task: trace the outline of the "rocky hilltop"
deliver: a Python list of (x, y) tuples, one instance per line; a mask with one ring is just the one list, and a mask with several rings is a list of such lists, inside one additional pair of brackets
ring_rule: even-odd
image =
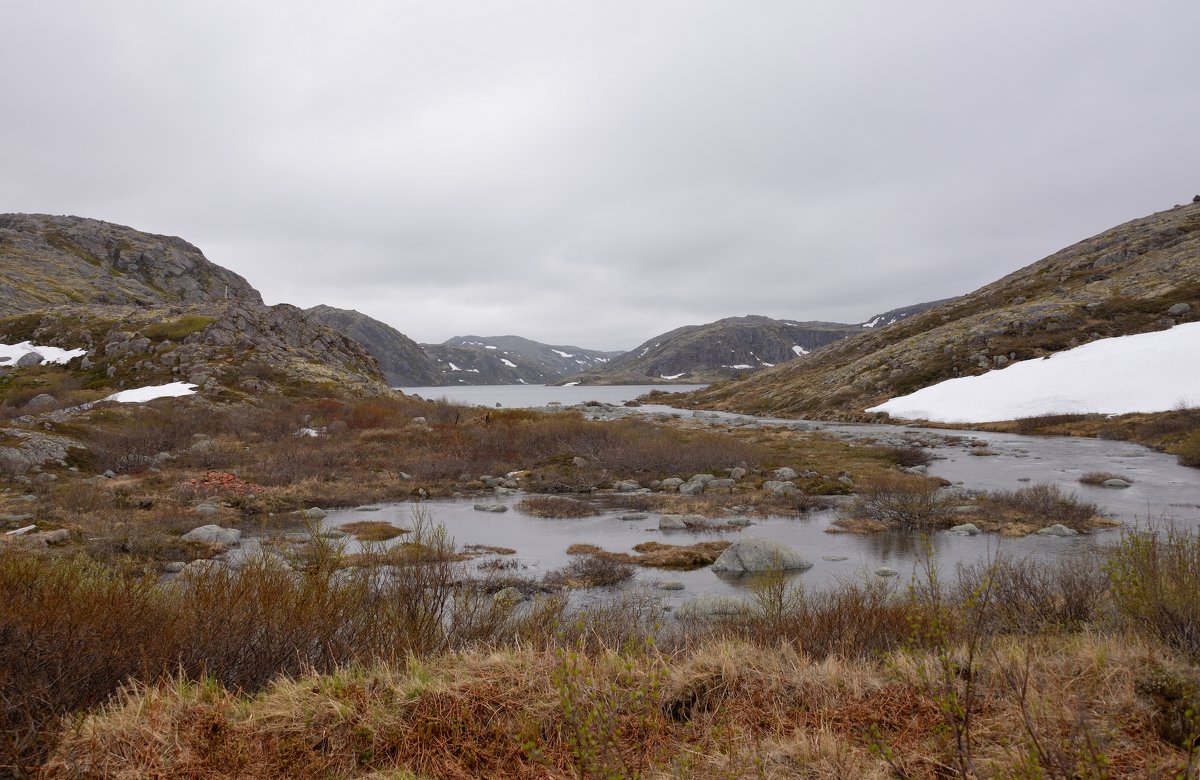
[(421, 346), (434, 362), (442, 378), (436, 384), (550, 384), (588, 369), (606, 364), (623, 353), (593, 350), (569, 345), (550, 345), (513, 335), (484, 337), (469, 335), (452, 338), (441, 344), (426, 344)]
[(728, 318), (705, 324), (681, 327), (648, 340), (631, 351), (599, 368), (586, 371), (570, 379), (585, 384), (637, 384), (671, 382), (712, 382), (760, 370), (788, 361), (859, 332), (861, 326), (837, 323), (778, 320), (762, 316), (745, 316)]
[(1016, 271), (976, 291), (880, 329), (868, 329), (802, 359), (779, 366), (740, 381), (722, 383), (673, 402), (685, 405), (778, 415), (844, 419), (866, 419), (865, 408), (950, 378), (1000, 369), (1013, 362), (1038, 358), (1097, 339), (1163, 329), (1200, 316), (1200, 203), (1194, 202), (1119, 225)]
[(320, 305), (305, 310), (307, 315), (318, 322), (331, 328), (361, 344), (377, 361), (389, 384), (394, 387), (440, 385), (443, 380), (441, 372), (430, 357), (416, 342), (387, 324), (356, 311)]
[(301, 309), (289, 305), (265, 306), (259, 293), (242, 277), (208, 261), (197, 248), (179, 238), (149, 234), (98, 220), (36, 215), (0, 215), (0, 342), (12, 344), (22, 342), (87, 351), (64, 366), (33, 366), (34, 378), (26, 368), (0, 367), (0, 404), (8, 405), (30, 383), (67, 394), (77, 391), (99, 395), (109, 391), (179, 381), (193, 382), (208, 396), (234, 398), (253, 392), (307, 393), (321, 391), (377, 394), (388, 390), (375, 359), (355, 341), (308, 318)]
[(261, 296), (244, 278), (209, 261), (198, 248), (179, 238), (145, 233), (119, 225), (82, 217), (21, 214), (4, 214), (0, 216), (0, 316), (69, 303), (148, 305), (182, 303), (205, 303), (233, 299), (261, 305)]

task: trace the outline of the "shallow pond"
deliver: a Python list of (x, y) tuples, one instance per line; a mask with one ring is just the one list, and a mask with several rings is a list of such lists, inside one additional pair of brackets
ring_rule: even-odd
[[(951, 572), (957, 564), (985, 561), (998, 555), (1045, 559), (1086, 554), (1119, 540), (1120, 529), (1103, 530), (1069, 539), (1040, 536), (1006, 540), (994, 535), (964, 537), (942, 532), (926, 535), (897, 531), (866, 536), (827, 533), (835, 511), (815, 512), (799, 518), (754, 518), (751, 527), (731, 532), (659, 531), (657, 513), (637, 522), (619, 519), (631, 510), (607, 509), (599, 516), (581, 519), (546, 519), (524, 515), (511, 507), (525, 496), (519, 494), (430, 501), (422, 505), (459, 545), (485, 545), (515, 549), (515, 569), (504, 572), (536, 578), (571, 561), (565, 550), (574, 543), (593, 544), (610, 551), (627, 552), (641, 542), (654, 540), (675, 544), (753, 536), (776, 539), (802, 552), (815, 566), (794, 576), (800, 582), (818, 588), (841, 580), (870, 579), (881, 565), (900, 572), (892, 581), (901, 586), (919, 574), (928, 551), (942, 572)], [(844, 438), (899, 443), (916, 438), (935, 443), (930, 473), (951, 481), (958, 490), (1012, 489), (1048, 481), (1099, 505), (1103, 513), (1129, 526), (1171, 522), (1187, 527), (1200, 526), (1200, 470), (1179, 466), (1174, 457), (1128, 443), (1086, 439), (935, 430), (890, 425), (808, 424), (719, 413), (699, 413), (711, 423), (758, 426), (803, 424)], [(405, 389), (428, 398), (446, 397), (460, 403), (531, 407), (557, 402), (567, 405), (592, 400), (614, 405), (656, 389), (683, 389), (669, 386), (614, 386), (556, 387), (519, 385)], [(753, 583), (748, 579), (718, 575), (707, 568), (683, 572), (638, 567), (635, 586), (671, 580), (684, 584), (684, 591), (660, 591), (665, 603), (677, 604), (699, 593), (746, 594)], [(362, 520), (386, 521), (401, 527), (412, 527), (412, 503), (332, 511), (323, 522), (327, 529)], [(1126, 490), (1079, 485), (1078, 476), (1089, 471), (1111, 471), (1133, 479)], [(646, 406), (619, 412), (698, 416), (694, 412)], [(474, 511), (475, 503), (501, 503), (511, 506), (507, 513)], [(971, 455), (982, 448), (969, 446), (972, 439), (987, 441), (989, 456)], [(466, 564), (474, 568), (496, 556), (484, 556)]]

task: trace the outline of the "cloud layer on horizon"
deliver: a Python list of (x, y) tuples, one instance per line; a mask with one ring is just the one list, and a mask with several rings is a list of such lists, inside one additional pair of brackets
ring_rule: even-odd
[(966, 292), (1109, 226), (1181, 202), (1200, 190), (1193, 144), (1200, 111), (1195, 30), (1200, 29), (1200, 5), (1184, 2), (1049, 4), (1024, 0), (988, 6), (945, 2), (804, 4), (788, 2), (466, 2), (262, 3), (74, 2), (10, 7), (0, 67), (7, 76), (0, 139), (7, 156), (0, 182), (0, 211), (71, 213), (182, 236), (259, 287), (268, 301), (356, 308), (426, 342), (466, 333), (515, 335), (594, 348), (625, 349), (671, 328), (749, 313), (797, 319), (859, 321), (885, 309)]

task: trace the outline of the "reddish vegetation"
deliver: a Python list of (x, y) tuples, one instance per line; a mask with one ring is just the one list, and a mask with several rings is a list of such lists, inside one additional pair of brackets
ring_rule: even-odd
[(180, 486), (198, 494), (211, 496), (220, 495), (250, 495), (262, 493), (265, 489), (258, 485), (244, 481), (234, 474), (218, 471), (208, 471), (201, 477), (181, 482)]

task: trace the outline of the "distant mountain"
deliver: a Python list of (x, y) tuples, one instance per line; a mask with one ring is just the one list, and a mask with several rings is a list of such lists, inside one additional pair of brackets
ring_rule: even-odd
[(432, 359), (416, 342), (390, 326), (357, 311), (319, 305), (306, 310), (307, 316), (360, 343), (377, 361), (381, 370), (392, 387), (438, 385), (442, 383), (442, 375)]
[(512, 335), (487, 337), (469, 335), (451, 338), (442, 344), (421, 345), (442, 375), (440, 384), (551, 384), (567, 376), (605, 364), (624, 353), (593, 350), (573, 346), (549, 345)]
[(873, 316), (860, 325), (864, 328), (878, 328), (893, 324), (909, 317), (955, 300), (955, 298), (947, 298), (934, 301), (916, 304), (895, 309)]
[(708, 388), (671, 403), (761, 414), (866, 420), (865, 409), (948, 379), (1002, 369), (1012, 362), (1040, 358), (1098, 339), (1159, 330), (1200, 317), (1200, 201), (1121, 224), (1020, 269), (984, 287), (883, 328), (872, 328), (832, 345), (803, 360), (785, 364), (742, 380)]
[(235, 300), (262, 305), (261, 295), (243, 277), (208, 260), (198, 248), (180, 238), (146, 233), (120, 225), (82, 217), (29, 214), (0, 214), (0, 316), (45, 308), (59, 304), (152, 305), (198, 304)]
[(791, 360), (861, 331), (861, 325), (820, 322), (802, 322), (774, 319), (763, 316), (728, 317), (708, 324), (681, 327), (651, 339), (611, 362), (570, 379), (585, 384), (636, 384), (662, 382), (710, 382), (750, 373)]

